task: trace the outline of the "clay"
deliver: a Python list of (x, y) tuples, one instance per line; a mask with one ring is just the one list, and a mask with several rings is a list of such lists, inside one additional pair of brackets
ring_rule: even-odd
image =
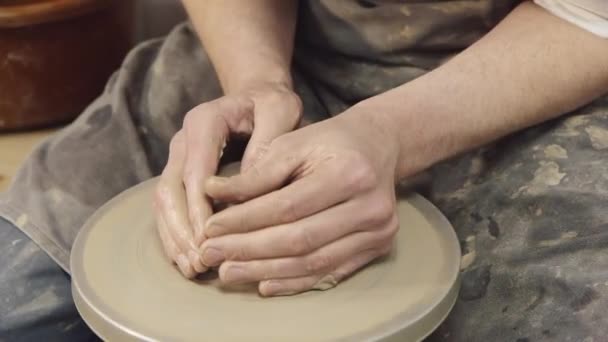
[[(425, 337), (443, 320), (453, 305), (457, 293), (460, 251), (456, 237), (449, 224), (434, 207), (420, 196), (414, 195), (399, 200), (398, 208), (401, 225), (392, 254), (374, 263), (328, 291), (313, 291), (291, 297), (261, 298), (253, 287), (225, 290), (210, 275), (194, 281), (186, 280), (165, 257), (157, 235), (150, 200), (156, 180), (151, 180), (123, 193), (95, 214), (80, 233), (72, 251), (73, 294), (78, 308), (85, 321), (105, 340), (177, 340), (184, 341), (209, 340), (294, 341), (375, 340), (416, 341)], [(335, 285), (331, 279), (326, 279), (317, 286), (324, 289)]]

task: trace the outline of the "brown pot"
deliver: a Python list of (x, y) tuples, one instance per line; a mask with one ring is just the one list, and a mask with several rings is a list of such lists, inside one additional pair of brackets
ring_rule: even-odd
[(129, 0), (0, 0), (0, 131), (38, 127), (67, 122), (79, 114), (102, 90), (110, 74), (120, 66), (121, 61), (133, 42), (133, 1)]

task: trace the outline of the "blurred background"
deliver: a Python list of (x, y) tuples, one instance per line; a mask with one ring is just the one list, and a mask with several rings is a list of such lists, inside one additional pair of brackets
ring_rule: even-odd
[(181, 4), (181, 0), (139, 0), (137, 3), (136, 18), (137, 16), (137, 39), (142, 40), (165, 35), (174, 25), (186, 19), (186, 15)]
[(178, 23), (187, 19), (180, 0), (0, 0), (0, 191), (5, 190), (18, 167), (36, 144), (71, 121), (92, 101), (101, 93), (109, 77), (120, 65), (124, 57), (132, 47), (143, 40), (164, 36)]

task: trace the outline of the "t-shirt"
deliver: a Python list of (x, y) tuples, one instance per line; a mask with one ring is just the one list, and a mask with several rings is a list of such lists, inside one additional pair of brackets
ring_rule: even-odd
[(608, 0), (534, 0), (536, 4), (544, 8), (553, 14), (563, 19), (603, 38), (608, 38)]

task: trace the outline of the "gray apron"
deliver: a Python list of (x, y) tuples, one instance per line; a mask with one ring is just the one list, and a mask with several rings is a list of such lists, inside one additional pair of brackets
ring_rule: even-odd
[[(463, 285), (455, 310), (429, 340), (483, 341), (600, 340), (608, 335), (608, 214), (603, 205), (608, 194), (608, 163), (602, 162), (608, 145), (608, 102), (599, 101), (567, 116), (514, 135), (492, 145), (433, 167), (433, 180), (419, 191), (429, 198), (447, 215), (460, 237), (463, 248)], [(222, 94), (214, 71), (190, 24), (179, 25), (166, 39), (146, 42), (131, 52), (120, 69), (110, 79), (104, 92), (76, 121), (38, 147), (23, 166), (9, 191), (0, 196), (0, 215), (17, 225), (68, 272), (70, 248), (80, 227), (95, 210), (118, 193), (159, 173), (166, 162), (169, 140), (180, 127), (184, 114), (197, 104), (217, 98)], [(304, 117), (314, 122), (337, 114), (357, 102), (414, 79), (442, 63), (484, 35), (516, 5), (518, 1), (467, 0), (459, 1), (301, 1), (293, 70), (296, 88), (304, 103)]]

